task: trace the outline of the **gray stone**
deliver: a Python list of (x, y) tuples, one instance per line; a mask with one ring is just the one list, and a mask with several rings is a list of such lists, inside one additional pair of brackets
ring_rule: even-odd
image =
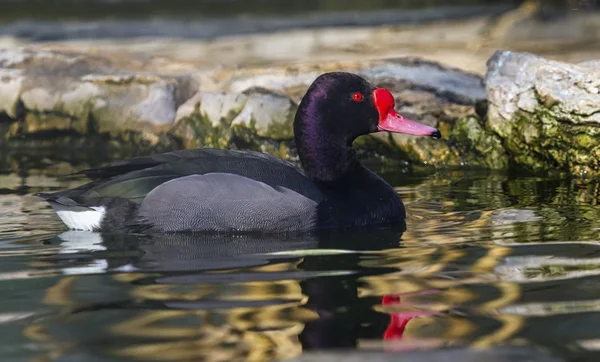
[(495, 122), (501, 122), (502, 119), (510, 121), (518, 110), (522, 110), (531, 113), (535, 112), (538, 105), (549, 106), (556, 114), (564, 116), (564, 121), (576, 124), (600, 124), (600, 95), (599, 91), (600, 81), (600, 69), (597, 62), (588, 62), (577, 65), (548, 60), (528, 53), (517, 53), (506, 51), (496, 53), (488, 62), (488, 71), (486, 77), (489, 106), (489, 118)]
[(128, 130), (138, 131), (171, 126), (175, 119), (177, 108), (197, 90), (198, 86), (190, 76), (167, 76), (137, 72), (115, 67), (110, 60), (96, 55), (54, 51), (0, 50), (0, 110), (13, 119), (24, 118), (24, 126), (20, 128), (22, 133), (34, 133), (41, 130), (74, 130), (84, 134), (91, 131), (115, 134)]
[(432, 90), (436, 93), (459, 102), (467, 104), (473, 104), (486, 99), (485, 88), (481, 77), (477, 75), (468, 73), (461, 70), (444, 67), (437, 63), (408, 58), (388, 61), (380, 65), (377, 65), (360, 70), (359, 73), (370, 80), (375, 83), (380, 83), (392, 81), (407, 81), (420, 88)]
[(310, 70), (290, 67), (282, 69), (275, 69), (269, 68), (267, 72), (261, 70), (244, 74), (243, 72), (231, 75), (228, 79), (222, 82), (224, 91), (241, 92), (254, 87), (258, 87), (301, 96), (304, 90), (321, 74), (328, 71), (340, 70), (353, 72), (362, 76), (375, 84), (385, 84), (394, 90), (394, 88), (403, 89), (407, 83), (414, 88), (430, 91), (447, 98), (467, 104), (473, 104), (486, 98), (485, 87), (482, 78), (478, 75), (453, 68), (445, 67), (437, 63), (415, 58), (395, 58), (382, 61), (368, 61), (361, 64), (354, 64), (349, 67), (345, 65), (340, 65), (336, 68), (331, 68), (327, 65), (310, 67)]
[(280, 94), (261, 88), (252, 88), (240, 93), (228, 93), (198, 92), (177, 110), (176, 122), (183, 122), (190, 118), (197, 117), (207, 121), (213, 127), (223, 127), (241, 126), (251, 129), (259, 136), (276, 140), (289, 139), (293, 138), (293, 122), (297, 106), (288, 96)]
[(232, 119), (232, 114), (239, 114), (244, 106), (248, 96), (238, 93), (216, 93), (199, 91), (182, 105), (177, 109), (176, 122), (180, 122), (183, 119), (194, 117), (196, 112), (202, 117), (208, 120), (213, 127), (218, 127), (224, 121), (230, 124)]
[(293, 137), (293, 123), (297, 107), (295, 103), (288, 97), (262, 88), (252, 88), (245, 91), (243, 94), (246, 98), (245, 104), (242, 110), (232, 121), (232, 125), (243, 125), (249, 128), (253, 128), (258, 136), (263, 137), (267, 137), (276, 140), (289, 139)]
[[(344, 64), (313, 64), (309, 66), (249, 68), (215, 71), (212, 76), (201, 77), (193, 72), (164, 74), (139, 70), (142, 66), (131, 59), (119, 59), (90, 53), (34, 50), (0, 51), (0, 108), (14, 123), (9, 127), (4, 126), (5, 140), (19, 140), (23, 136), (43, 133), (82, 136), (99, 133), (134, 144), (147, 144), (168, 147), (213, 147), (257, 150), (293, 159), (293, 122), (298, 103), (312, 81), (323, 72), (343, 70), (360, 74), (376, 85), (389, 88), (396, 97), (398, 111), (409, 118), (441, 129), (442, 133), (450, 142), (383, 132), (359, 138), (355, 146), (369, 154), (385, 155), (404, 161), (437, 166), (483, 165), (489, 167), (503, 167), (506, 163), (500, 143), (494, 140), (488, 142), (483, 131), (475, 137), (452, 131), (459, 126), (464, 130), (481, 123), (477, 110), (477, 105), (485, 101), (485, 91), (482, 78), (476, 75), (415, 58), (402, 58)], [(479, 143), (473, 147), (458, 147), (453, 144), (464, 139)], [(205, 87), (200, 89), (196, 79), (202, 79)], [(495, 151), (482, 157), (490, 149)]]
[(548, 60), (531, 54), (499, 51), (489, 60), (486, 78), (487, 96), (489, 105), (486, 129), (501, 138), (506, 149), (516, 163), (534, 170), (553, 169), (560, 169), (579, 175), (600, 173), (600, 81), (600, 67), (598, 62), (588, 62), (580, 64), (572, 64)]

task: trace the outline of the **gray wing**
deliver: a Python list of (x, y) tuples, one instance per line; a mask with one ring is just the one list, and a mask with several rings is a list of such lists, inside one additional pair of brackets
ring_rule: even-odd
[(280, 186), (274, 186), (239, 175), (224, 173), (210, 173), (202, 175), (191, 175), (169, 181), (153, 189), (146, 197), (140, 206), (139, 213), (143, 223), (150, 225), (153, 230), (162, 232), (205, 231), (228, 232), (232, 231), (245, 232), (259, 231), (264, 232), (296, 231), (312, 229), (316, 225), (317, 206), (320, 200), (316, 198), (310, 198), (290, 189)]

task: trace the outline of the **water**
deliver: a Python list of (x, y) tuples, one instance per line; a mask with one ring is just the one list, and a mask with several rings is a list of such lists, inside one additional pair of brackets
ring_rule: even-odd
[[(75, 186), (84, 180), (58, 177), (73, 170), (69, 164), (41, 159), (22, 159), (3, 163), (0, 186), (0, 360), (131, 361), (241, 360), (268, 361), (294, 357), (311, 350), (337, 348), (383, 351), (461, 347), (531, 346), (544, 348), (570, 361), (596, 361), (600, 356), (600, 273), (599, 216), (600, 182), (469, 171), (410, 172), (394, 167), (372, 166), (396, 187), (408, 207), (407, 230), (392, 228), (282, 238), (107, 235), (65, 231), (53, 212), (30, 193)], [(76, 164), (76, 170), (90, 165)]]

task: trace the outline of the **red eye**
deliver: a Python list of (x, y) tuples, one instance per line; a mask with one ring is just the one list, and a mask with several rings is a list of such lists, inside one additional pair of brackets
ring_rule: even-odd
[(364, 98), (363, 94), (359, 92), (357, 92), (353, 94), (352, 97), (355, 102), (361, 102)]

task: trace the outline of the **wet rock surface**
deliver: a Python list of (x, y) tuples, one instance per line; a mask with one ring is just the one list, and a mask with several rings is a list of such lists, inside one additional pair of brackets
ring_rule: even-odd
[(0, 54), (0, 109), (13, 123), (5, 135), (8, 139), (46, 132), (74, 133), (83, 135), (96, 134), (106, 134), (117, 137), (128, 131), (148, 133), (148, 138), (155, 139), (151, 134), (157, 129), (170, 127), (174, 120), (178, 106), (190, 97), (197, 87), (196, 81), (189, 76), (163, 75), (132, 71), (122, 67), (115, 67), (111, 60), (100, 55), (52, 51), (2, 50)]
[(201, 69), (173, 61), (165, 68), (166, 60), (128, 58), (89, 52), (78, 52), (63, 50), (3, 49), (0, 55), (0, 148), (71, 147), (108, 143), (158, 152), (176, 148), (211, 147), (263, 151), (291, 160), (295, 158), (292, 125), (297, 106), (310, 83), (320, 74), (330, 71), (347, 71), (359, 74), (377, 86), (389, 88), (396, 98), (396, 107), (404, 116), (440, 129), (444, 139), (438, 140), (382, 132), (358, 138), (355, 145), (362, 156), (385, 156), (386, 160), (439, 167), (473, 166), (494, 169), (504, 169), (516, 165), (535, 171), (557, 170), (578, 175), (598, 175), (600, 171), (600, 135), (598, 62), (591, 61), (575, 64), (547, 60), (529, 53), (497, 52), (489, 61), (486, 77), (418, 58), (411, 57), (332, 63), (307, 63), (285, 66), (232, 67)]
[(499, 137), (504, 147), (515, 163), (533, 170), (564, 170), (577, 175), (598, 175), (600, 171), (600, 80), (600, 68), (597, 62), (574, 64), (552, 61), (527, 53), (504, 52), (498, 52), (489, 60), (486, 81), (489, 108), (488, 117), (485, 127), (491, 137)]
[[(478, 116), (476, 110), (478, 104), (485, 101), (485, 90), (480, 76), (414, 58), (332, 64), (314, 64), (292, 67), (263, 67), (187, 72), (141, 68), (139, 64), (97, 55), (59, 51), (4, 50), (0, 54), (2, 81), (0, 85), (0, 110), (3, 114), (3, 143), (25, 145), (42, 144), (50, 138), (53, 143), (70, 142), (78, 138), (105, 138), (142, 146), (173, 148), (213, 147), (257, 150), (294, 159), (293, 122), (298, 103), (312, 81), (321, 73), (336, 70), (350, 71), (362, 75), (376, 85), (389, 88), (397, 98), (397, 109), (406, 116), (441, 129), (446, 135), (461, 118)], [(360, 138), (355, 144), (363, 154), (391, 156), (395, 159), (442, 166), (458, 166), (466, 159), (475, 159), (453, 147), (450, 142), (380, 133)]]

